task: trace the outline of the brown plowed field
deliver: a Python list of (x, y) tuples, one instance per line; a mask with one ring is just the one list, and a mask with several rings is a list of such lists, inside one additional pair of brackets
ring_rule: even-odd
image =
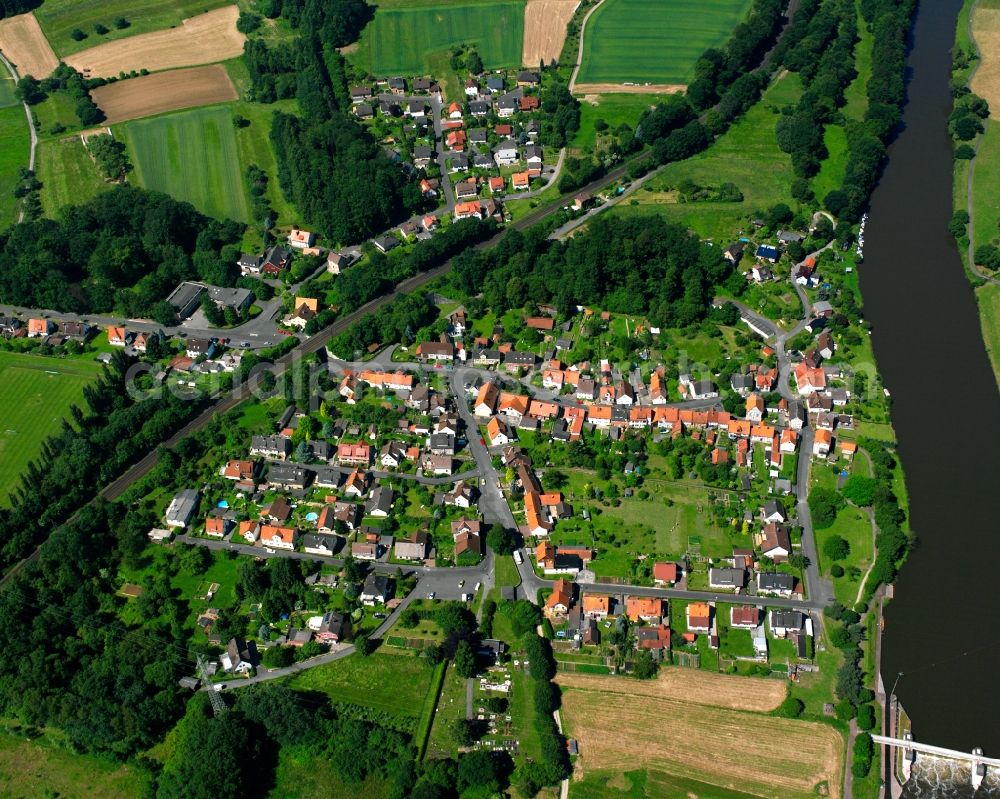
[(541, 59), (548, 63), (560, 56), (566, 35), (567, 25), (579, 4), (579, 0), (529, 0), (525, 8), (523, 49), (522, 53), (523, 65), (538, 68)]
[(215, 65), (167, 71), (117, 82), (93, 89), (92, 96), (94, 101), (106, 115), (110, 124), (176, 110), (230, 101), (238, 98), (238, 94), (223, 66)]
[(681, 93), (687, 90), (685, 84), (650, 84), (646, 85), (606, 83), (577, 83), (573, 88), (574, 94), (602, 94), (617, 93), (640, 94), (666, 94)]
[(47, 77), (58, 65), (58, 60), (32, 12), (0, 20), (0, 50), (4, 55), (16, 68), (20, 76), (31, 75), (39, 79)]
[(662, 669), (655, 680), (639, 680), (561, 671), (555, 679), (562, 687), (601, 691), (606, 693), (669, 699), (741, 710), (767, 712), (779, 706), (787, 694), (786, 682), (780, 680), (726, 675), (691, 669), (672, 668)]
[(181, 26), (130, 37), (105, 43), (69, 56), (64, 60), (71, 66), (87, 75), (108, 77), (135, 70), (146, 69), (156, 71), (222, 61), (242, 54), (245, 36), (234, 27), (240, 11), (235, 4), (184, 20)]
[[(573, 768), (583, 776), (592, 770), (611, 771), (640, 768), (690, 777), (714, 785), (773, 799), (808, 799), (820, 793), (834, 799), (841, 797), (844, 739), (832, 727), (816, 722), (794, 720), (613, 690), (589, 690), (567, 687), (562, 673), (557, 679), (564, 687), (560, 712), (566, 734), (578, 741), (580, 755)], [(629, 680), (624, 684), (631, 689), (636, 681)]]

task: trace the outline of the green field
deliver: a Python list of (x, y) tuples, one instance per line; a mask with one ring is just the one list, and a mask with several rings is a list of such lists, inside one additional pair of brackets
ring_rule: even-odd
[[(89, 0), (85, 3), (78, 0), (48, 0), (33, 12), (56, 55), (65, 56), (111, 40), (178, 25), (182, 20), (228, 4), (230, 0)], [(118, 30), (113, 23), (117, 17), (123, 17), (131, 23), (126, 29)], [(87, 34), (87, 38), (78, 42), (71, 38), (70, 33), (77, 28)], [(110, 31), (99, 36), (94, 29), (96, 24), (103, 24)]]
[(12, 191), (18, 180), (19, 169), (28, 165), (30, 143), (28, 127), (23, 107), (16, 104), (0, 109), (0, 142), (4, 143), (0, 150), (0, 223), (0, 231), (15, 222), (18, 202), (13, 196)]
[(667, 95), (645, 94), (623, 94), (598, 94), (596, 104), (587, 100), (581, 102), (581, 116), (579, 129), (571, 144), (575, 148), (590, 150), (596, 146), (598, 135), (594, 124), (600, 119), (609, 125), (609, 133), (622, 124), (627, 124), (633, 129), (644, 111), (664, 99)]
[(116, 129), (125, 139), (134, 166), (133, 181), (146, 188), (165, 192), (178, 199), (190, 202), (202, 212), (221, 219), (228, 218), (244, 222), (249, 221), (249, 208), (231, 109), (227, 106), (212, 106), (124, 123)]
[(987, 284), (975, 290), (979, 305), (984, 339), (998, 385), (1000, 387), (1000, 285), (994, 284)]
[[(652, 208), (670, 220), (684, 224), (707, 239), (730, 240), (746, 225), (748, 214), (778, 202), (787, 202), (793, 209), (796, 205), (789, 194), (793, 176), (790, 157), (778, 148), (774, 131), (779, 116), (774, 109), (796, 102), (801, 92), (801, 84), (797, 75), (786, 74), (767, 89), (761, 101), (755, 105), (707, 150), (686, 160), (669, 164), (635, 195), (638, 205), (621, 205), (611, 212), (616, 214), (644, 213)], [(687, 178), (700, 186), (718, 186), (725, 181), (734, 182), (744, 195), (743, 202), (680, 203), (674, 188)]]
[(146, 794), (149, 778), (144, 770), (97, 756), (74, 752), (49, 744), (44, 738), (28, 742), (22, 733), (17, 735), (4, 731), (0, 736), (0, 796), (24, 799), (49, 799), (53, 797), (71, 797), (101, 799), (129, 799)]
[(378, 8), (373, 21), (364, 29), (356, 57), (357, 61), (375, 75), (414, 75), (430, 72), (430, 60), (433, 55), (461, 44), (474, 45), (487, 69), (520, 65), (523, 41), (524, 3), (513, 0), (501, 0), (497, 2), (474, 4), (439, 4), (410, 7)]
[(0, 356), (0, 407), (3, 421), (0, 430), (0, 500), (5, 500), (10, 490), (15, 486), (24, 467), (37, 455), (40, 442), (58, 430), (72, 403), (81, 403), (83, 387), (97, 376), (103, 367), (95, 361), (58, 359), (39, 356), (2, 352)]
[(695, 62), (705, 49), (722, 45), (750, 7), (750, 0), (715, 0), (710, 5), (698, 0), (604, 0), (603, 4), (589, 17), (584, 34), (583, 60), (577, 79), (579, 83), (623, 83), (686, 84), (691, 79)]
[(5, 73), (0, 79), (0, 108), (4, 108), (18, 104), (14, 91), (15, 85), (13, 80)]
[(313, 668), (292, 679), (291, 685), (294, 689), (326, 693), (333, 701), (360, 705), (400, 717), (419, 717), (430, 687), (433, 670), (420, 658), (405, 654), (394, 654), (384, 649), (366, 658), (359, 655), (355, 655)]
[(94, 163), (88, 154), (79, 137), (74, 136), (62, 139), (42, 139), (38, 146), (36, 162), (36, 174), (42, 183), (41, 198), (46, 216), (53, 216), (57, 210), (67, 205), (83, 203), (112, 186), (101, 178)]

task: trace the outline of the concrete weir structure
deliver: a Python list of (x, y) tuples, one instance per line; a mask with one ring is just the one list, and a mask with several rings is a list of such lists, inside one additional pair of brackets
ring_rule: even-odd
[(919, 755), (940, 759), (965, 762), (971, 766), (971, 784), (973, 789), (978, 789), (987, 778), (1000, 775), (1000, 759), (984, 757), (982, 749), (977, 747), (968, 753), (916, 742), (910, 733), (905, 733), (903, 738), (880, 735), (872, 735), (872, 740), (877, 744), (889, 747), (890, 757), (894, 757), (895, 750), (902, 750), (902, 776), (904, 785), (910, 778), (915, 764)]

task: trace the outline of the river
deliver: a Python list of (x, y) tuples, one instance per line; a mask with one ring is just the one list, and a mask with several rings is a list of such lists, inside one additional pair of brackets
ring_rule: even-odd
[(1000, 756), (1000, 705), (997, 687), (1000, 674), (1000, 520), (997, 449), (1000, 444), (1000, 397), (982, 339), (976, 302), (947, 226), (952, 210), (952, 154), (945, 123), (950, 110), (950, 55), (960, 0), (923, 0), (916, 16), (909, 59), (908, 99), (901, 132), (890, 148), (886, 170), (872, 197), (861, 278), (866, 317), (872, 322), (874, 351), (885, 385), (892, 394), (892, 416), (910, 499), (910, 524), (919, 539), (896, 583), (896, 599), (886, 607), (881, 674), (888, 691), (901, 671), (896, 694), (912, 718), (916, 740), (966, 751), (980, 745), (988, 756)]

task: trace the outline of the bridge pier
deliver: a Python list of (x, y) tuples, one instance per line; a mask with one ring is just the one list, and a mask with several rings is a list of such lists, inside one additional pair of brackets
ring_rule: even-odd
[[(912, 767), (916, 760), (916, 750), (911, 747), (904, 746), (902, 747), (903, 751), (902, 766), (903, 782), (905, 783), (910, 779)], [(904, 740), (910, 742), (913, 740), (912, 733), (906, 732), (904, 735)]]
[(972, 750), (973, 757), (971, 773), (971, 784), (974, 789), (978, 789), (981, 784), (984, 780), (987, 772), (987, 765), (979, 758), (983, 758), (983, 751), (981, 747), (977, 747)]

